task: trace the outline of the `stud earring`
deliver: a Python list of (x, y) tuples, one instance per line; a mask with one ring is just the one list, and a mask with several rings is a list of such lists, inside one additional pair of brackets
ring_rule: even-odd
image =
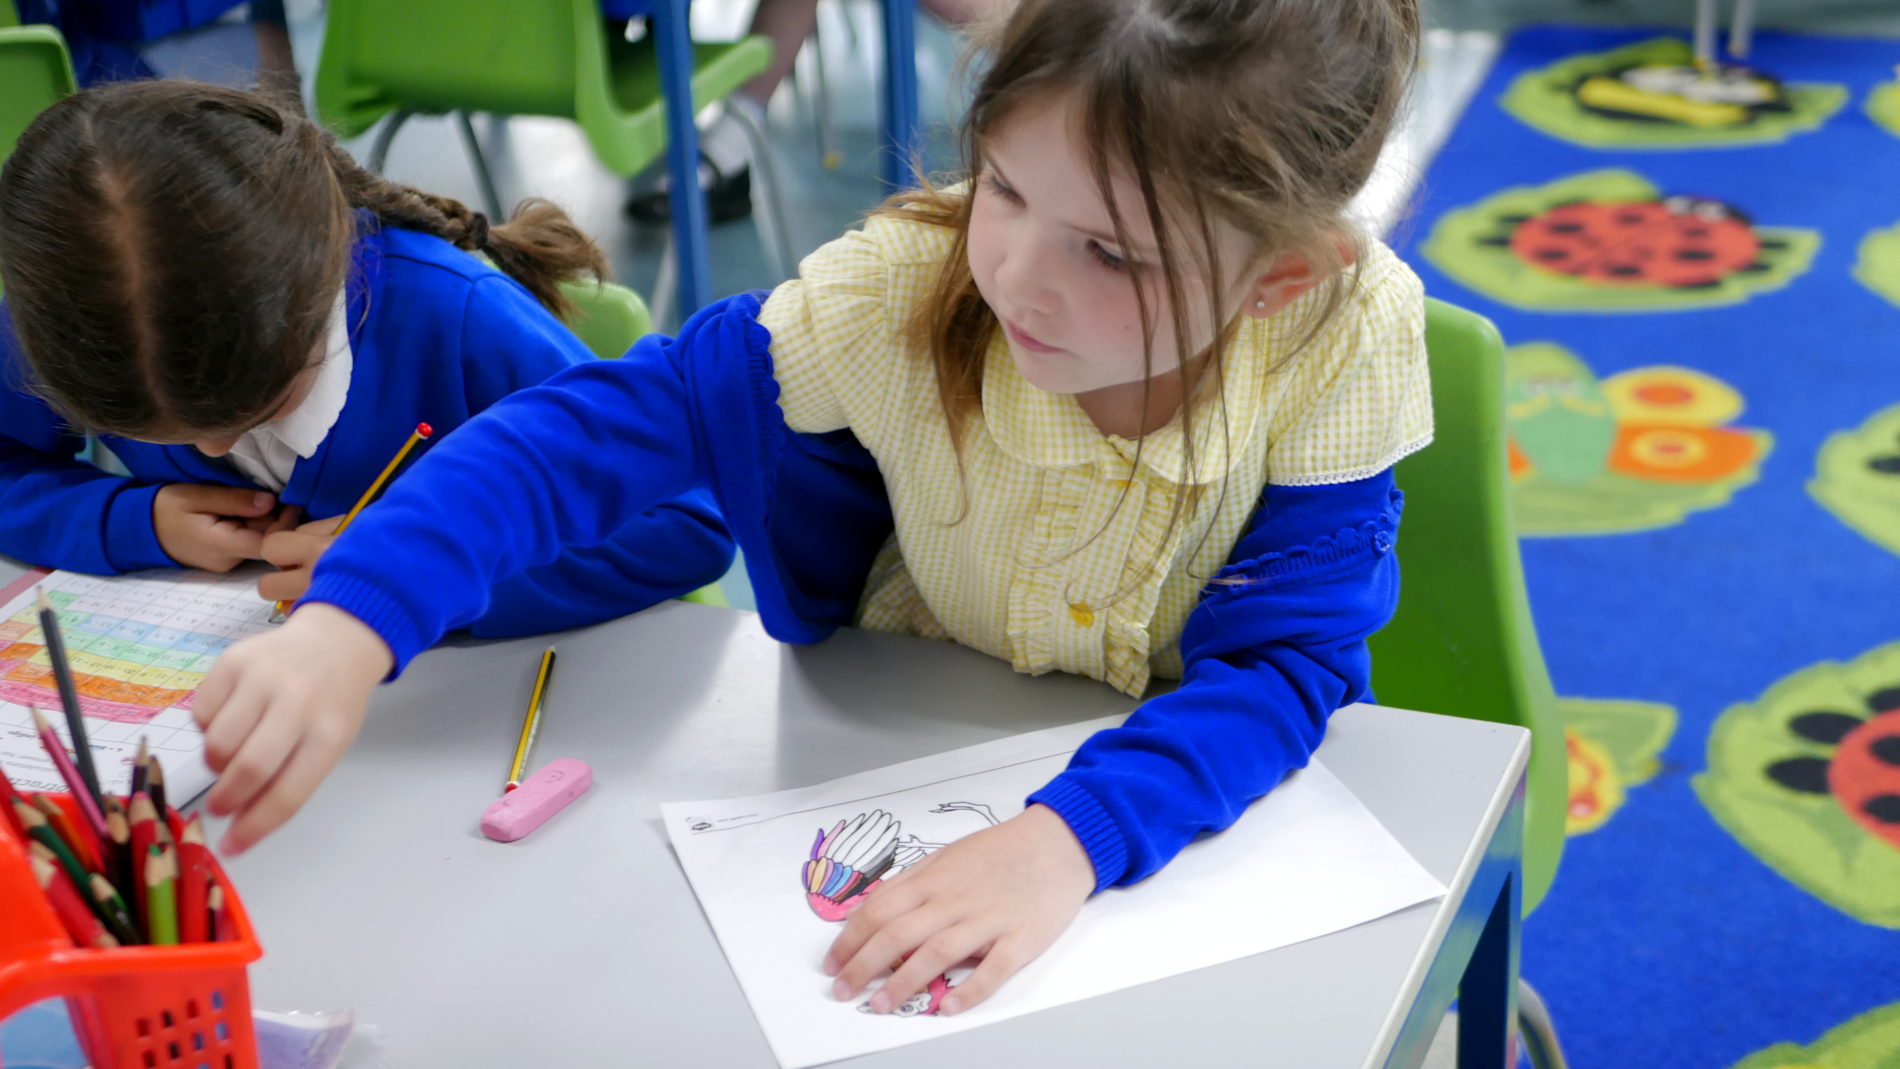
[(1266, 303), (1263, 298), (1259, 300), (1256, 300), (1256, 309), (1263, 309), (1266, 307)]

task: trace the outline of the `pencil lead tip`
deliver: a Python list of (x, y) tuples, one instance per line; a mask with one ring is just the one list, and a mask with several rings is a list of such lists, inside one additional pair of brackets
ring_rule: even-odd
[(36, 606), (41, 611), (52, 611), (54, 607), (43, 586), (44, 585), (36, 585)]

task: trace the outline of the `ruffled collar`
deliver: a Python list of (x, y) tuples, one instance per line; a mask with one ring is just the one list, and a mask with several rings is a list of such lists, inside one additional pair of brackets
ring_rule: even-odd
[(1130, 465), (1135, 462), (1170, 483), (1210, 484), (1225, 476), (1247, 453), (1249, 442), (1263, 424), (1262, 400), (1270, 363), (1263, 355), (1262, 322), (1246, 318), (1225, 353), (1224, 389), (1218, 392), (1205, 380), (1194, 401), (1194, 466), (1189, 470), (1186, 435), (1181, 414), (1140, 442), (1102, 433), (1071, 395), (1042, 391), (1021, 376), (1000, 331), (995, 334), (985, 358), (982, 413), (985, 429), (1002, 450), (1021, 462), (1040, 468), (1057, 468), (1099, 462), (1115, 457)]

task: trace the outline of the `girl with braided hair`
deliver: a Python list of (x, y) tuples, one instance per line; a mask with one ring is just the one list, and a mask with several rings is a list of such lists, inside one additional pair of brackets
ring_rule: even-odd
[[(318, 125), (263, 96), (187, 81), (143, 81), (90, 88), (47, 109), (21, 137), (0, 178), (0, 553), (40, 565), (105, 575), (174, 564), (225, 571), (248, 559), (269, 559), (283, 569), (260, 580), (259, 594), (273, 600), (299, 597), (335, 525), (418, 423), (431, 423), (439, 438), (510, 394), (594, 358), (557, 316), (574, 313), (559, 284), (607, 276), (603, 253), (556, 205), (527, 200), (506, 224), (363, 170)], [(562, 550), (487, 588), (461, 626), (496, 637), (568, 627), (619, 616), (716, 580), (730, 565), (733, 544), (707, 491), (698, 489), (640, 512), (601, 543)], [(114, 475), (74, 458), (91, 432), (128, 471)]]

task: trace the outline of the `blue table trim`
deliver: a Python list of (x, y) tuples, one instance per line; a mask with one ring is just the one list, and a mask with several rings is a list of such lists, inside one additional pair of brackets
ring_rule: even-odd
[(1383, 1065), (1387, 1069), (1418, 1069), (1455, 996), (1459, 1000), (1458, 1069), (1512, 1069), (1510, 1036), (1515, 1032), (1520, 954), (1526, 778), (1520, 776), (1508, 805), (1486, 845), (1484, 857), (1468, 885), (1397, 1038)]

